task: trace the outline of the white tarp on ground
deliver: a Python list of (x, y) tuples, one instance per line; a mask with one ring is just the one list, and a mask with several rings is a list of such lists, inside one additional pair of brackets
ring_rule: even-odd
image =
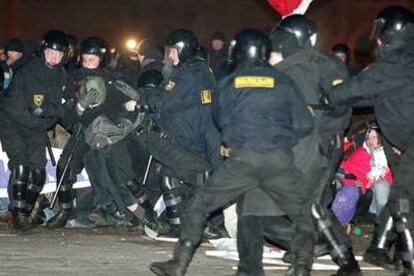
[[(216, 248), (213, 250), (208, 250), (204, 253), (208, 256), (234, 261), (238, 261), (237, 242), (235, 239), (222, 238), (224, 239), (210, 240), (209, 242)], [(276, 247), (272, 247), (264, 246), (263, 251), (263, 265), (273, 265), (271, 266), (266, 266), (265, 269), (268, 270), (287, 270), (289, 264), (283, 262), (282, 257), (287, 252)], [(331, 259), (330, 255), (326, 255), (317, 258), (314, 263), (312, 269), (319, 271), (336, 271), (338, 267)], [(361, 269), (365, 271), (383, 271), (384, 269), (380, 267), (370, 266), (361, 266)], [(362, 256), (356, 256), (356, 261), (361, 262), (362, 260)]]
[[(10, 172), (7, 166), (8, 162), (8, 158), (6, 154), (2, 149), (1, 144), (0, 145), (0, 198), (4, 198), (8, 197), (7, 192), (7, 186), (9, 178)], [(45, 186), (41, 193), (48, 193), (52, 192), (56, 190), (56, 167), (53, 167), (50, 161), (48, 154), (47, 153), (48, 162), (46, 167), (47, 177)], [(81, 188), (91, 186), (89, 181), (88, 176), (85, 170), (83, 170), (82, 173), (77, 176), (78, 181), (74, 184), (74, 188)], [(57, 163), (63, 149), (52, 148)]]

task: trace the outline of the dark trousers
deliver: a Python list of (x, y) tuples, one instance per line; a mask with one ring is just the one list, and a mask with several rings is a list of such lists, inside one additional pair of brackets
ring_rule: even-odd
[(162, 134), (155, 132), (150, 132), (149, 134), (140, 136), (140, 139), (145, 139), (145, 143), (149, 151), (157, 161), (170, 170), (175, 175), (171, 175), (179, 178), (188, 183), (195, 184), (197, 174), (212, 170), (210, 166), (203, 156), (198, 155), (177, 144), (172, 137), (164, 136)]
[(89, 166), (87, 166), (88, 174), (91, 169), (96, 176), (96, 181), (91, 181), (92, 186), (94, 193), (94, 205), (101, 207), (111, 213), (118, 210), (122, 213), (126, 212), (127, 207), (137, 202), (133, 194), (127, 186), (128, 182), (136, 177), (136, 174), (132, 167), (132, 163), (128, 147), (128, 140), (125, 139), (115, 144), (98, 150), (92, 150), (90, 154), (88, 154), (87, 158)]
[[(395, 154), (392, 148), (393, 147), (388, 141), (384, 139), (384, 148), (389, 166), (390, 166), (393, 172), (394, 180), (390, 193), (388, 204), (382, 210), (376, 221), (376, 234), (379, 235), (384, 232), (387, 220), (389, 216), (399, 216), (399, 213), (403, 213), (407, 220), (407, 224), (412, 233), (414, 229), (414, 220), (412, 216), (414, 213), (414, 169), (414, 135), (412, 135), (408, 142), (408, 146), (402, 154), (400, 155)], [(399, 199), (408, 199), (409, 206), (400, 206)], [(409, 209), (404, 211), (401, 209), (408, 209)]]
[(4, 123), (1, 130), (2, 146), (3, 149), (6, 153), (9, 159), (8, 167), (11, 170), (15, 168), (19, 165), (25, 166), (32, 170), (45, 168), (47, 163), (46, 156), (46, 147), (47, 131), (35, 131), (18, 126), (11, 122), (9, 123)]
[(313, 223), (310, 217), (309, 198), (310, 190), (303, 186), (302, 173), (294, 166), (292, 153), (290, 149), (276, 149), (263, 151), (247, 150), (233, 150), (230, 157), (226, 159), (216, 172), (212, 175), (207, 184), (198, 191), (192, 205), (188, 210), (180, 237), (181, 240), (187, 240), (197, 245), (201, 238), (203, 228), (209, 213), (253, 189), (259, 188), (266, 192), (281, 208), (293, 222), (296, 228), (296, 234), (292, 241), (291, 247), (298, 259), (311, 264), (312, 260), (313, 238)]
[[(71, 209), (73, 200), (73, 185), (77, 180), (77, 175), (81, 173), (84, 167), (84, 158), (86, 154), (90, 149), (89, 145), (85, 142), (82, 133), (78, 137), (74, 134), (72, 134), (68, 142), (63, 149), (62, 153), (57, 164), (56, 173), (58, 181), (63, 177), (62, 184), (58, 192), (59, 204), (62, 209)], [(63, 176), (64, 169), (66, 165), (67, 165), (67, 169), (65, 175)], [(67, 164), (69, 158), (71, 154), (72, 156), (70, 162)]]

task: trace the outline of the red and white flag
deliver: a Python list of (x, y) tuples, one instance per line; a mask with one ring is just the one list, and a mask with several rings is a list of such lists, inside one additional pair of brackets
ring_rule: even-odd
[(271, 7), (283, 17), (285, 17), (292, 14), (304, 14), (313, 0), (267, 0)]

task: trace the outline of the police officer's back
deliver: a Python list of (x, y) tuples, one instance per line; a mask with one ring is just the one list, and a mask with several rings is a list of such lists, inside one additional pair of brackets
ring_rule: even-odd
[[(194, 203), (189, 210), (172, 261), (151, 264), (151, 270), (158, 275), (184, 275), (188, 265), (199, 241), (208, 213), (251, 190), (258, 188), (268, 192), (272, 199), (283, 201), (282, 206), (299, 227), (294, 244), (297, 259), (292, 271), (308, 276), (312, 255), (312, 239), (308, 238), (312, 231), (311, 222), (302, 211), (303, 206), (307, 201), (308, 191), (298, 187), (301, 175), (292, 163), (291, 147), (302, 137), (308, 134), (314, 127), (312, 118), (307, 109), (303, 95), (295, 87), (288, 77), (267, 65), (270, 48), (270, 42), (266, 35), (257, 30), (248, 29), (240, 32), (236, 39), (235, 49), (233, 55), (237, 68), (232, 74), (220, 81), (214, 108), (214, 117), (221, 131), (222, 153), (227, 158), (214, 173), (207, 184), (198, 191)], [(255, 275), (264, 275), (260, 262), (260, 267), (238, 267), (238, 274)], [(255, 230), (262, 232), (259, 225)], [(261, 259), (261, 254), (253, 257)]]

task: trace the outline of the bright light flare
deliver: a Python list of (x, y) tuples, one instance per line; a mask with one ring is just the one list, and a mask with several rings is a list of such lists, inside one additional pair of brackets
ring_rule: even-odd
[(130, 39), (126, 41), (126, 47), (130, 50), (136, 50), (137, 44), (138, 44), (136, 40), (134, 39)]

